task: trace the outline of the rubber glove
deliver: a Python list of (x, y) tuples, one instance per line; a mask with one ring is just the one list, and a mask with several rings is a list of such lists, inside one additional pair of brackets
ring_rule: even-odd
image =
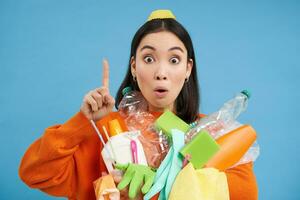
[(169, 164), (173, 154), (173, 151), (170, 149), (167, 155), (161, 164), (157, 172), (156, 173), (154, 184), (153, 186), (148, 193), (144, 196), (144, 200), (149, 200), (155, 195), (161, 191), (163, 191), (164, 186), (165, 188), (166, 181), (168, 177), (171, 166), (170, 164)]
[(160, 192), (159, 199), (168, 199), (169, 194), (171, 190), (171, 188), (176, 177), (182, 167), (182, 160), (180, 156), (179, 151), (184, 145), (184, 134), (183, 132), (176, 129), (172, 129), (171, 133), (172, 137), (172, 145), (167, 155), (163, 161), (158, 169), (155, 177), (154, 184), (148, 193), (144, 196), (144, 200), (148, 200), (152, 198), (153, 196), (159, 192)]
[(131, 164), (116, 164), (116, 168), (123, 171), (126, 171), (121, 181), (118, 185), (117, 188), (120, 190), (124, 189), (128, 184), (129, 186), (129, 194), (128, 196), (133, 200), (136, 196), (140, 187), (141, 187), (143, 182), (145, 183), (141, 189), (142, 193), (145, 194), (149, 191), (153, 183), (155, 175), (155, 172), (148, 166), (129, 163)]
[(179, 152), (184, 145), (184, 133), (176, 129), (172, 129), (172, 133), (173, 149), (173, 154), (171, 162), (171, 166), (168, 177), (166, 183), (164, 191), (165, 190), (164, 196), (165, 194), (166, 199), (168, 199), (170, 191), (178, 173), (180, 172), (182, 168), (183, 160), (181, 155)]

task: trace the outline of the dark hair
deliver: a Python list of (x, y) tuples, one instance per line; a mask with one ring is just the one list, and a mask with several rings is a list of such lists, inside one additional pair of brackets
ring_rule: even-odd
[(175, 102), (176, 115), (185, 121), (189, 123), (197, 119), (198, 118), (199, 104), (199, 89), (197, 76), (195, 56), (193, 47), (191, 39), (188, 33), (184, 27), (180, 23), (173, 19), (155, 19), (145, 23), (143, 26), (141, 26), (134, 36), (131, 45), (131, 49), (128, 68), (126, 75), (121, 85), (118, 90), (116, 97), (116, 109), (119, 104), (123, 96), (122, 93), (123, 88), (130, 86), (135, 90), (140, 91), (140, 90), (137, 84), (133, 79), (131, 72), (131, 65), (130, 60), (133, 56), (135, 59), (137, 49), (143, 37), (150, 33), (165, 31), (171, 32), (177, 36), (181, 40), (185, 46), (187, 50), (187, 54), (188, 60), (191, 59), (193, 60), (193, 65), (191, 73), (188, 82), (185, 83)]

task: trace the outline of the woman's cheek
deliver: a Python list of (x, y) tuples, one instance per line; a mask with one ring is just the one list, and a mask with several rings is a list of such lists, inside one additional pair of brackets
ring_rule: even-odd
[(176, 99), (182, 89), (185, 81), (185, 77), (181, 75), (185, 72), (181, 72), (183, 73), (180, 75), (175, 76), (174, 83), (174, 88), (176, 88), (176, 92), (174, 91), (176, 94), (174, 94), (176, 97)]
[(146, 74), (145, 76), (146, 72), (142, 72), (137, 74), (138, 80), (138, 85), (140, 86), (140, 90), (141, 89), (146, 86), (148, 81), (147, 78)]

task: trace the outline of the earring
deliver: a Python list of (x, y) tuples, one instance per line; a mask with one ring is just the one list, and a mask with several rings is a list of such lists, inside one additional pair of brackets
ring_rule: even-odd
[(136, 82), (136, 76), (133, 76), (133, 81)]
[(185, 78), (185, 82), (186, 84), (189, 80), (189, 77)]

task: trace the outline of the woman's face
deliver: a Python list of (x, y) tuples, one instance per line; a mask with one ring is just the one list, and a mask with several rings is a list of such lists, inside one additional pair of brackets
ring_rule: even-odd
[(193, 64), (193, 60), (187, 60), (187, 51), (184, 45), (176, 35), (170, 32), (163, 31), (155, 33), (147, 34), (141, 41), (136, 52), (136, 58), (131, 58), (131, 72), (133, 76), (135, 76), (139, 87), (143, 95), (149, 103), (149, 111), (163, 111), (166, 107), (174, 112), (174, 103), (182, 88), (185, 81), (190, 75)]

